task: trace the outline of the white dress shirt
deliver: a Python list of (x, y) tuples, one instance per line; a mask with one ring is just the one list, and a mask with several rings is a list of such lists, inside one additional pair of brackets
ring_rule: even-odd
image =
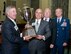
[(45, 18), (45, 17), (42, 19), (46, 21), (49, 22), (50, 18)]
[[(36, 19), (35, 22), (36, 26), (35, 24), (35, 29), (37, 33), (39, 28), (40, 29), (39, 27), (41, 22), (41, 19)], [(45, 36), (42, 36), (44, 41), (45, 41)], [(38, 21), (38, 26), (37, 24)]]
[(41, 22), (41, 19), (35, 19), (35, 29), (37, 33)]
[(60, 23), (62, 19), (62, 17), (58, 18), (57, 17), (57, 21), (58, 23), (58, 19)]

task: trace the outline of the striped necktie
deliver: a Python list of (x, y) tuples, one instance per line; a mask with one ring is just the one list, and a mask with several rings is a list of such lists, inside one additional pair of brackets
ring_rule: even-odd
[(35, 26), (36, 34), (38, 32), (39, 24), (37, 19), (37, 21)]

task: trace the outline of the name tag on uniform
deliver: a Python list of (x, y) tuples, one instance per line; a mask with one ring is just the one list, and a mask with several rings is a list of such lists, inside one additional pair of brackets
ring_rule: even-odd
[(18, 28), (17, 25), (16, 27), (15, 25), (14, 27), (17, 32)]

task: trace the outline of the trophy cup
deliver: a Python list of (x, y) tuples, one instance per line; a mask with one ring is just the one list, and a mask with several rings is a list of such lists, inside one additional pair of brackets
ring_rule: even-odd
[(27, 7), (29, 6), (24, 5), (23, 10), (23, 14), (20, 8), (19, 9), (20, 14), (25, 21), (27, 22), (24, 29), (22, 33), (23, 33), (23, 36), (27, 36), (25, 35), (35, 37), (36, 35), (34, 28), (33, 28), (31, 24), (30, 26), (31, 16), (31, 11), (32, 13), (31, 8)]

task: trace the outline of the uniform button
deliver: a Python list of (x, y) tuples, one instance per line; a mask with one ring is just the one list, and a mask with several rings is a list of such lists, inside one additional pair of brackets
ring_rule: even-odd
[(57, 32), (58, 34), (58, 31)]
[(57, 35), (58, 37), (58, 34)]

